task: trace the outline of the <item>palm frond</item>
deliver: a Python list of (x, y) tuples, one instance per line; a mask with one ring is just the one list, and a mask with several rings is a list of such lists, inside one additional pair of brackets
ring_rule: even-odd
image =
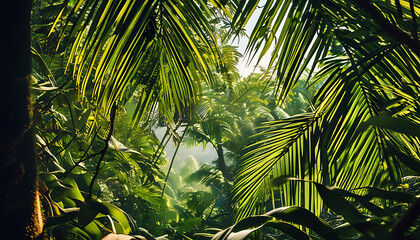
[[(319, 148), (320, 141), (318, 136), (312, 137), (309, 133), (319, 131), (318, 120), (319, 116), (312, 114), (304, 114), (281, 120), (267, 122), (264, 127), (266, 130), (256, 136), (263, 136), (264, 138), (251, 144), (247, 148), (248, 150), (238, 172), (234, 189), (235, 193), (234, 198), (236, 201), (237, 220), (255, 214), (264, 209), (259, 206), (266, 206), (266, 197), (270, 192), (270, 182), (271, 178), (285, 175), (292, 175), (303, 179), (306, 175), (306, 167), (316, 168), (318, 170), (309, 172), (319, 172), (319, 167), (315, 160), (321, 156), (314, 149)], [(286, 190), (289, 198), (284, 198), (282, 204), (287, 204), (294, 203), (295, 197), (300, 194), (295, 195)], [(290, 184), (288, 190), (299, 192), (297, 184)], [(273, 201), (278, 201), (281, 199), (274, 199)]]
[[(264, 2), (260, 1), (250, 1), (240, 0), (232, 20), (236, 33), (243, 29), (257, 8), (262, 8), (249, 40), (247, 51), (250, 58), (257, 58), (258, 62), (269, 52), (273, 52), (267, 69), (274, 68), (277, 72), (277, 87), (278, 101), (282, 103), (307, 67), (309, 69), (308, 80), (311, 76), (319, 61), (327, 56), (329, 50), (333, 50), (339, 34), (343, 30), (355, 37), (368, 34), (380, 34), (383, 40), (406, 46), (418, 56), (420, 47), (417, 28), (419, 21), (420, 5), (414, 1), (398, 1), (394, 2), (384, 1), (356, 1), (352, 2), (336, 0), (332, 1), (279, 1), (273, 0)], [(363, 42), (358, 44), (362, 46)]]
[[(163, 112), (168, 122), (173, 123), (173, 116), (175, 112), (181, 114), (184, 108), (197, 101), (197, 93), (201, 91), (199, 81), (204, 80), (210, 84), (214, 81), (209, 69), (210, 60), (215, 59), (219, 52), (208, 21), (211, 15), (207, 5), (201, 1), (190, 1), (184, 2), (176, 0), (120, 1), (80, 0), (68, 9), (64, 8), (60, 17), (66, 15), (67, 20), (63, 25), (61, 37), (69, 45), (67, 70), (72, 70), (82, 97), (86, 96), (94, 101), (108, 113), (114, 102), (125, 102), (134, 94), (134, 90), (127, 92), (127, 89), (137, 89), (139, 100), (135, 116), (140, 122), (159, 103), (159, 110)], [(58, 25), (58, 20), (54, 26)]]
[[(328, 50), (332, 43), (332, 37), (331, 33), (333, 26), (325, 19), (318, 3), (310, 1), (278, 1), (272, 0), (266, 2), (250, 36), (250, 38), (247, 48), (250, 58), (257, 57), (257, 65), (268, 52), (271, 52), (271, 59), (266, 69), (274, 68), (277, 73), (277, 86), (276, 91), (279, 102), (284, 101), (290, 91), (300, 78), (307, 67), (311, 69), (308, 78), (310, 77), (318, 60), (326, 56)], [(244, 27), (260, 2), (258, 1), (240, 1), (238, 10), (233, 19), (234, 24), (240, 29)]]
[(346, 57), (339, 56), (335, 60), (327, 58), (317, 76), (324, 83), (315, 98), (316, 109), (311, 117), (304, 118), (297, 116), (273, 122), (268, 129), (256, 136), (263, 139), (248, 146), (248, 151), (239, 170), (235, 187), (236, 209), (238, 219), (257, 213), (265, 208), (270, 195), (273, 208), (283, 205), (302, 205), (319, 214), (322, 207), (315, 189), (303, 183), (287, 185), (280, 189), (273, 188), (269, 183), (271, 178), (280, 176), (291, 175), (299, 178), (317, 181), (329, 185), (336, 185), (347, 190), (352, 190), (367, 186), (393, 187), (402, 176), (402, 163), (416, 170), (420, 158), (415, 154), (419, 146), (417, 138), (374, 126), (366, 129), (363, 125), (373, 117), (386, 114), (403, 117), (414, 123), (418, 123), (417, 110), (418, 102), (411, 96), (418, 96), (419, 91), (417, 66), (420, 66), (417, 56), (410, 52), (405, 46), (382, 39), (369, 32), (362, 34), (366, 29), (356, 29), (349, 35), (342, 34), (342, 30), (336, 30), (337, 40), (341, 42)]

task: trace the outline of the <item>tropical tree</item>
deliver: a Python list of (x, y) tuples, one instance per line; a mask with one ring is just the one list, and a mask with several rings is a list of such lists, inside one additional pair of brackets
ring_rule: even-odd
[(277, 119), (277, 111), (280, 109), (273, 106), (270, 110), (270, 105), (272, 98), (270, 100), (270, 89), (265, 87), (265, 83), (259, 80), (259, 75), (255, 73), (254, 77), (250, 77), (246, 79), (237, 79), (231, 82), (227, 81), (216, 84), (213, 89), (203, 86), (203, 96), (199, 104), (196, 108), (198, 113), (196, 121), (190, 128), (187, 134), (188, 139), (194, 144), (201, 143), (204, 147), (210, 144), (217, 153), (217, 158), (216, 165), (227, 180), (232, 181), (234, 173), (233, 166), (227, 166), (228, 162), (232, 165), (236, 165), (236, 160), (241, 154), (242, 149), (248, 142), (248, 138), (257, 132), (256, 128), (262, 122), (270, 120)]
[[(136, 110), (131, 112), (134, 116), (134, 125), (146, 126), (158, 111), (164, 117), (164, 121), (169, 127), (170, 132), (174, 132), (188, 117), (188, 109), (198, 101), (201, 79), (211, 85), (214, 80), (209, 72), (209, 64), (220, 64), (219, 69), (225, 69), (226, 61), (219, 58), (219, 51), (209, 22), (215, 9), (200, 1), (183, 3), (178, 1), (114, 1), (66, 1), (50, 6), (43, 6), (41, 17), (58, 15), (53, 22), (44, 23), (35, 31), (44, 35), (46, 26), (52, 26), (47, 37), (42, 39), (41, 48), (59, 42), (54, 46), (56, 54), (49, 52), (48, 59), (55, 63), (57, 59), (66, 63), (64, 71), (59, 74), (68, 77), (57, 90), (54, 85), (53, 93), (42, 94), (39, 99), (40, 119), (53, 122), (53, 127), (42, 129), (39, 143), (47, 158), (54, 159), (44, 161), (42, 179), (54, 196), (48, 199), (51, 206), (58, 208), (58, 212), (51, 211), (49, 227), (55, 232), (63, 232), (80, 236), (96, 238), (98, 234), (98, 227), (105, 226), (101, 214), (106, 214), (104, 206), (95, 199), (101, 194), (97, 187), (97, 182), (103, 184), (115, 176), (123, 179), (133, 177), (130, 172), (125, 174), (127, 168), (135, 172), (141, 183), (131, 183), (137, 185), (147, 182), (154, 184), (156, 172), (150, 171), (160, 162), (161, 146), (150, 157), (146, 149), (154, 147), (142, 145), (140, 153), (126, 147), (114, 138), (119, 134), (115, 130), (120, 109), (130, 101), (137, 103)], [(110, 223), (120, 227), (125, 234), (128, 230), (127, 216), (119, 214), (119, 218), (114, 214)], [(53, 108), (60, 105), (61, 99), (70, 111), (63, 114)], [(135, 192), (135, 196), (141, 196), (142, 190), (157, 190), (151, 185)], [(225, 7), (214, 1), (213, 5), (229, 13)], [(63, 186), (73, 189), (60, 196)], [(72, 207), (81, 207), (78, 211), (67, 212)], [(80, 177), (84, 178), (81, 185), (74, 181)], [(62, 168), (57, 170), (52, 168), (48, 163), (54, 163), (55, 167)], [(80, 91), (76, 99), (73, 89)], [(68, 131), (73, 133), (73, 136), (67, 135)], [(68, 125), (61, 129), (60, 124)], [(48, 77), (55, 74), (46, 73)], [(96, 218), (94, 213), (100, 213)]]
[[(112, 107), (117, 102), (124, 103), (133, 95), (139, 99), (135, 114), (136, 122), (146, 121), (151, 111), (157, 108), (165, 117), (168, 124), (175, 125), (174, 114), (181, 116), (184, 110), (197, 101), (200, 88), (199, 80), (203, 80), (209, 83), (213, 83), (213, 78), (209, 70), (209, 66), (219, 53), (209, 21), (213, 15), (208, 5), (200, 1), (191, 1), (187, 2), (173, 1), (89, 1), (81, 0), (69, 5), (69, 0), (61, 3), (62, 9), (52, 27), (50, 35), (56, 34), (61, 38), (59, 43), (64, 42), (72, 47), (67, 51), (68, 57), (67, 69), (73, 73), (82, 97), (87, 97), (109, 114)], [(216, 1), (211, 1), (216, 5), (221, 5)], [(56, 47), (61, 49), (62, 44)], [(92, 91), (88, 90), (91, 85)]]
[[(130, 1), (123, 2), (93, 1), (65, 1), (51, 6), (38, 0), (40, 11), (35, 13), (35, 18), (43, 20), (34, 29), (36, 47), (40, 54), (33, 48), (34, 57), (38, 59), (45, 76), (51, 83), (51, 88), (45, 87), (46, 82), (38, 82), (37, 115), (40, 124), (37, 138), (42, 156), (41, 177), (48, 190), (44, 194), (49, 206), (47, 229), (55, 234), (60, 233), (71, 234), (86, 238), (97, 238), (101, 228), (108, 224), (126, 234), (131, 230), (126, 214), (96, 199), (101, 194), (97, 182), (104, 184), (113, 173), (123, 179), (131, 176), (132, 170), (140, 179), (140, 185), (146, 182), (154, 184), (157, 164), (161, 163), (160, 153), (154, 154), (153, 139), (140, 146), (142, 153), (129, 149), (115, 139), (119, 134), (115, 130), (121, 108), (130, 100), (137, 103), (136, 110), (131, 112), (134, 116), (136, 126), (145, 126), (156, 112), (161, 112), (168, 127), (174, 131), (183, 119), (188, 117), (186, 109), (198, 100), (201, 80), (212, 81), (207, 65), (217, 61), (218, 53), (208, 19), (212, 10), (202, 2)], [(111, 213), (110, 223), (103, 219), (105, 213)], [(151, 185), (146, 191), (159, 190)], [(141, 196), (141, 186), (135, 196)], [(50, 17), (56, 15), (55, 21), (50, 22)], [(48, 59), (49, 67), (43, 57)], [(56, 68), (51, 72), (48, 67)], [(77, 211), (71, 207), (80, 207)], [(51, 30), (44, 32), (51, 26)], [(67, 110), (60, 112), (67, 106)]]
[(1, 129), (1, 160), (0, 167), (2, 192), (0, 200), (2, 228), (6, 230), (3, 237), (13, 239), (32, 239), (37, 237), (42, 231), (43, 226), (41, 212), (39, 195), (37, 193), (36, 173), (37, 169), (34, 144), (32, 110), (30, 90), (29, 86), (31, 81), (30, 27), (31, 1), (26, 1), (5, 3), (4, 10), (11, 15), (0, 17), (9, 23), (4, 27), (3, 32), (7, 37), (3, 42), (7, 47), (2, 55), (2, 69), (4, 86), (1, 93), (1, 106), (4, 111)]
[[(260, 134), (265, 138), (252, 143), (244, 157), (236, 179), (235, 192), (237, 219), (265, 211), (268, 197), (272, 208), (282, 205), (302, 205), (320, 214), (322, 203), (314, 186), (304, 182), (290, 182), (281, 188), (273, 188), (269, 183), (272, 178), (288, 175), (329, 185), (336, 185), (347, 190), (370, 186), (389, 188), (398, 184), (404, 173), (404, 167), (412, 169), (415, 173), (419, 173), (418, 139), (410, 134), (393, 131), (397, 121), (419, 124), (417, 96), (419, 92), (419, 53), (418, 26), (420, 9), (417, 1), (267, 1), (264, 5), (250, 38), (247, 49), (252, 53), (261, 51), (258, 60), (272, 47), (273, 51), (269, 66), (276, 70), (278, 104), (284, 102), (290, 91), (299, 79), (306, 78), (309, 84), (322, 86), (313, 100), (314, 110), (305, 114), (266, 123), (264, 132)], [(261, 1), (240, 1), (232, 21), (235, 26), (242, 28)], [(306, 68), (310, 69), (308, 76), (302, 76)]]
[[(63, 158), (72, 166), (63, 173), (61, 168), (57, 171), (67, 177), (76, 167), (85, 170), (85, 161), (99, 157), (91, 180), (87, 187), (87, 200), (85, 210), (99, 205), (90, 201), (94, 195), (95, 184), (109, 148), (108, 142), (112, 140), (116, 112), (119, 104), (127, 102), (133, 95), (139, 99), (135, 115), (136, 123), (148, 120), (150, 113), (158, 109), (166, 118), (168, 125), (174, 125), (175, 115), (182, 116), (184, 110), (198, 100), (199, 80), (204, 79), (210, 84), (212, 80), (208, 68), (208, 63), (217, 58), (218, 51), (213, 42), (213, 38), (208, 20), (211, 16), (211, 11), (206, 4), (200, 1), (195, 2), (163, 1), (64, 1), (46, 8), (44, 13), (58, 11), (57, 18), (52, 24), (47, 44), (58, 40), (55, 48), (58, 54), (69, 51), (63, 60), (67, 61), (65, 72), (72, 71), (69, 81), (75, 79), (76, 87), (80, 92), (80, 98), (75, 101), (82, 103), (70, 104), (66, 98), (70, 111), (82, 110), (82, 121), (87, 119), (87, 125), (82, 126), (89, 128), (90, 146), (78, 145), (82, 150), (85, 146), (84, 154), (75, 163), (70, 153)], [(25, 173), (33, 173), (25, 186), (30, 186), (30, 190), (19, 192), (35, 195), (34, 179), (35, 175), (34, 158), (26, 161), (33, 166), (32, 171), (28, 168)], [(65, 185), (75, 191), (69, 191), (77, 195), (76, 200), (84, 201), (75, 184)], [(40, 137), (39, 142), (43, 151), (48, 154), (48, 144)], [(17, 94), (13, 96), (25, 99), (25, 107), (18, 109), (29, 109), (26, 94)], [(28, 17), (29, 5), (27, 5), (26, 17), (22, 17), (23, 26), (29, 26)], [(69, 145), (78, 137), (73, 116), (71, 116), (75, 136), (69, 141)], [(66, 183), (52, 179), (51, 184), (59, 185)], [(214, 0), (213, 5), (224, 8), (225, 13), (230, 12)], [(97, 135), (104, 146), (97, 148)], [(29, 33), (24, 33), (26, 38), (21, 38), (28, 43)], [(60, 136), (56, 135), (52, 142), (57, 143)], [(48, 113), (61, 115), (49, 108)], [(26, 198), (34, 202), (34, 195)], [(24, 113), (18, 116), (30, 116), (30, 114)], [(88, 212), (81, 210), (80, 216)], [(28, 154), (34, 151), (20, 151)], [(88, 220), (81, 225), (90, 224)], [(87, 114), (83, 109), (88, 106)], [(26, 68), (29, 64), (20, 64)], [(24, 204), (30, 208), (33, 204)], [(22, 60), (29, 63), (29, 58)], [(19, 225), (27, 227), (27, 223)], [(50, 168), (45, 164), (45, 170)], [(47, 76), (54, 80), (54, 76)], [(100, 117), (102, 121), (95, 121)], [(29, 212), (26, 208), (22, 212)], [(16, 220), (22, 217), (17, 215)], [(107, 127), (101, 127), (105, 123)]]
[[(419, 3), (413, 0), (403, 1), (273, 1), (265, 2), (247, 48), (251, 54), (259, 53), (258, 62), (273, 47), (273, 55), (267, 69), (275, 69), (277, 104), (284, 104), (290, 96), (290, 91), (303, 81), (320, 88), (312, 100), (312, 112), (277, 120), (278, 113), (269, 111), (273, 121), (265, 123), (263, 132), (257, 134), (244, 155), (235, 182), (235, 208), (238, 219), (282, 205), (298, 204), (320, 213), (322, 206), (315, 182), (339, 186), (345, 190), (357, 189), (360, 194), (366, 186), (393, 188), (408, 171), (419, 173), (418, 136), (399, 126), (417, 126), (420, 122), (418, 112), (420, 43), (418, 37)], [(142, 181), (153, 182), (162, 144), (158, 148), (157, 154), (143, 155), (127, 148), (113, 137), (115, 120), (119, 109), (131, 100), (137, 104), (133, 114), (135, 125), (146, 123), (159, 112), (172, 133), (183, 123), (191, 124), (193, 106), (199, 102), (202, 80), (212, 87), (216, 82), (211, 66), (215, 65), (227, 83), (226, 91), (232, 96), (236, 95), (231, 72), (227, 67), (230, 62), (223, 58), (212, 24), (214, 17), (220, 14), (215, 8), (220, 8), (224, 14), (223, 21), (231, 21), (234, 33), (240, 33), (261, 1), (198, 1), (158, 0), (137, 1), (65, 0), (45, 8), (44, 14), (55, 16), (54, 20), (36, 29), (49, 37), (42, 40), (56, 52), (48, 60), (66, 65), (60, 71), (61, 79), (55, 79), (34, 48), (31, 54), (40, 64), (51, 87), (34, 83), (42, 93), (36, 96), (36, 116), (46, 121), (46, 128), (39, 128), (36, 136), (42, 161), (40, 186), (54, 216), (46, 225), (55, 227), (65, 221), (67, 229), (79, 236), (98, 238), (101, 234), (98, 225), (106, 229), (106, 224), (125, 233), (131, 232), (128, 217), (117, 208), (96, 199), (100, 192), (96, 185), (103, 170), (116, 172), (128, 165), (111, 162), (113, 158), (132, 163), (128, 166), (136, 171), (135, 156), (147, 163), (141, 170)], [(39, 204), (35, 181), (36, 168), (31, 129), (31, 110), (27, 85), (29, 69), (29, 28), (30, 4), (26, 2), (23, 8), (6, 4), (16, 18), (17, 28), (8, 25), (6, 31), (13, 43), (6, 55), (9, 61), (4, 103), (13, 102), (4, 107), (11, 115), (4, 131), (1, 172), (3, 177), (2, 218), (7, 218), (8, 227), (21, 238), (36, 237), (42, 228), (38, 222)], [(308, 181), (292, 181), (280, 188), (270, 185), (271, 179), (291, 175)], [(229, 146), (222, 138), (226, 136), (206, 134), (219, 150)], [(64, 114), (53, 108), (65, 104), (70, 111)], [(75, 182), (76, 177), (85, 179), (83, 186)], [(60, 202), (51, 201), (50, 194), (56, 194)], [(57, 98), (71, 91), (71, 98)], [(142, 146), (155, 148), (148, 143)], [(14, 199), (23, 199), (15, 204)]]

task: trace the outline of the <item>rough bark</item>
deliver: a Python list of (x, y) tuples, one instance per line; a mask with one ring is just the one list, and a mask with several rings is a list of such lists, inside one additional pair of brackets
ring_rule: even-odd
[(217, 143), (217, 147), (218, 161), (218, 166), (220, 170), (221, 171), (224, 178), (228, 180), (232, 180), (227, 168), (222, 145), (218, 144)]
[(33, 133), (32, 111), (29, 85), (31, 68), (30, 45), (30, 24), (31, 0), (17, 0), (15, 1), (8, 1), (2, 4), (3, 15), (1, 16), (2, 28), (2, 38), (4, 51), (2, 51), (1, 68), (2, 85), (0, 89), (0, 108), (2, 112), (0, 130), (0, 210), (2, 233), (2, 239), (32, 239), (38, 236), (42, 230), (42, 222), (39, 199), (36, 189), (36, 162)]

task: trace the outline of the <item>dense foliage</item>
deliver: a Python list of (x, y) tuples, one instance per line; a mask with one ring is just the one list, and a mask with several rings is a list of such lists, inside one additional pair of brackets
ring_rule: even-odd
[[(101, 239), (107, 235), (110, 240), (121, 234), (150, 239), (402, 239), (419, 238), (420, 130), (419, 103), (420, 85), (420, 50), (419, 31), (420, 5), (419, 1), (316, 1), (232, 1), (126, 0), (122, 1), (82, 0), (46, 1), (37, 0), (33, 2), (32, 23), (32, 80), (35, 133), (39, 161), (38, 172), (38, 188), (41, 195), (45, 224), (41, 237), (48, 239)], [(230, 39), (243, 36), (244, 29), (256, 9), (261, 10), (248, 40), (247, 54), (258, 62), (271, 52), (270, 64), (258, 72), (243, 77), (236, 67), (241, 55)], [(176, 154), (184, 148), (198, 145), (215, 152), (214, 159), (177, 158)], [(174, 156), (166, 155), (164, 150), (174, 143)]]

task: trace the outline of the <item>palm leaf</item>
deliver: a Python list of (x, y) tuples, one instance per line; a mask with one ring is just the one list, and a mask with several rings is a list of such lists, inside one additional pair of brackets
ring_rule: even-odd
[[(263, 211), (269, 201), (266, 196), (270, 196), (272, 207), (295, 204), (307, 207), (316, 213), (320, 212), (322, 205), (314, 188), (303, 183), (288, 184), (279, 189), (273, 189), (266, 183), (273, 177), (288, 175), (316, 181), (329, 185), (336, 185), (346, 190), (369, 186), (377, 186), (390, 187), (395, 185), (402, 176), (401, 164), (405, 164), (413, 169), (417, 169), (419, 158), (415, 153), (419, 147), (417, 138), (375, 126), (368, 128), (362, 127), (365, 122), (379, 115), (389, 114), (405, 118), (414, 124), (418, 124), (417, 110), (418, 102), (411, 96), (418, 96), (419, 60), (407, 47), (389, 36), (377, 36), (379, 27), (366, 16), (357, 17), (357, 8), (341, 3), (326, 2), (324, 6), (329, 13), (323, 17), (337, 26), (334, 30), (334, 41), (338, 41), (342, 47), (342, 52), (323, 61), (315, 80), (323, 85), (315, 97), (316, 109), (310, 117), (297, 116), (269, 123), (263, 133), (259, 134), (263, 139), (248, 146), (248, 151), (239, 170), (235, 187), (236, 210), (238, 219)], [(345, 25), (338, 24), (345, 19)], [(284, 81), (294, 81), (291, 77)]]
[[(175, 112), (181, 113), (184, 108), (197, 101), (197, 94), (200, 90), (199, 79), (203, 79), (208, 83), (212, 83), (213, 78), (209, 70), (210, 59), (215, 59), (219, 53), (212, 31), (209, 24), (210, 12), (207, 5), (201, 1), (193, 1), (183, 2), (176, 0), (158, 1), (154, 0), (142, 1), (117, 1), (79, 0), (67, 10), (66, 4), (59, 17), (65, 16), (66, 20), (62, 25), (62, 41), (72, 47), (67, 51), (68, 57), (67, 69), (72, 70), (82, 97), (86, 96), (108, 112), (115, 102), (125, 102), (134, 94), (140, 96), (135, 116), (137, 121), (147, 119), (148, 113), (154, 110), (157, 102), (159, 102), (159, 109), (167, 118), (168, 122), (173, 123), (173, 116)], [(53, 26), (59, 26), (57, 21)]]
[[(316, 66), (313, 63), (326, 56), (328, 49), (331, 45), (332, 41), (332, 37), (331, 32), (333, 27), (323, 16), (324, 13), (319, 9), (319, 5), (308, 1), (278, 1), (272, 0), (266, 2), (250, 36), (249, 42), (247, 46), (247, 52), (251, 54), (250, 57), (254, 57), (259, 53), (257, 65), (264, 56), (270, 51), (272, 56), (267, 69), (274, 68), (277, 72), (277, 85), (276, 92), (280, 102), (284, 101), (290, 91), (297, 82), (306, 68), (312, 63), (310, 74)], [(254, 12), (259, 1), (240, 1), (238, 9), (232, 21), (238, 29), (244, 28), (253, 12)]]

